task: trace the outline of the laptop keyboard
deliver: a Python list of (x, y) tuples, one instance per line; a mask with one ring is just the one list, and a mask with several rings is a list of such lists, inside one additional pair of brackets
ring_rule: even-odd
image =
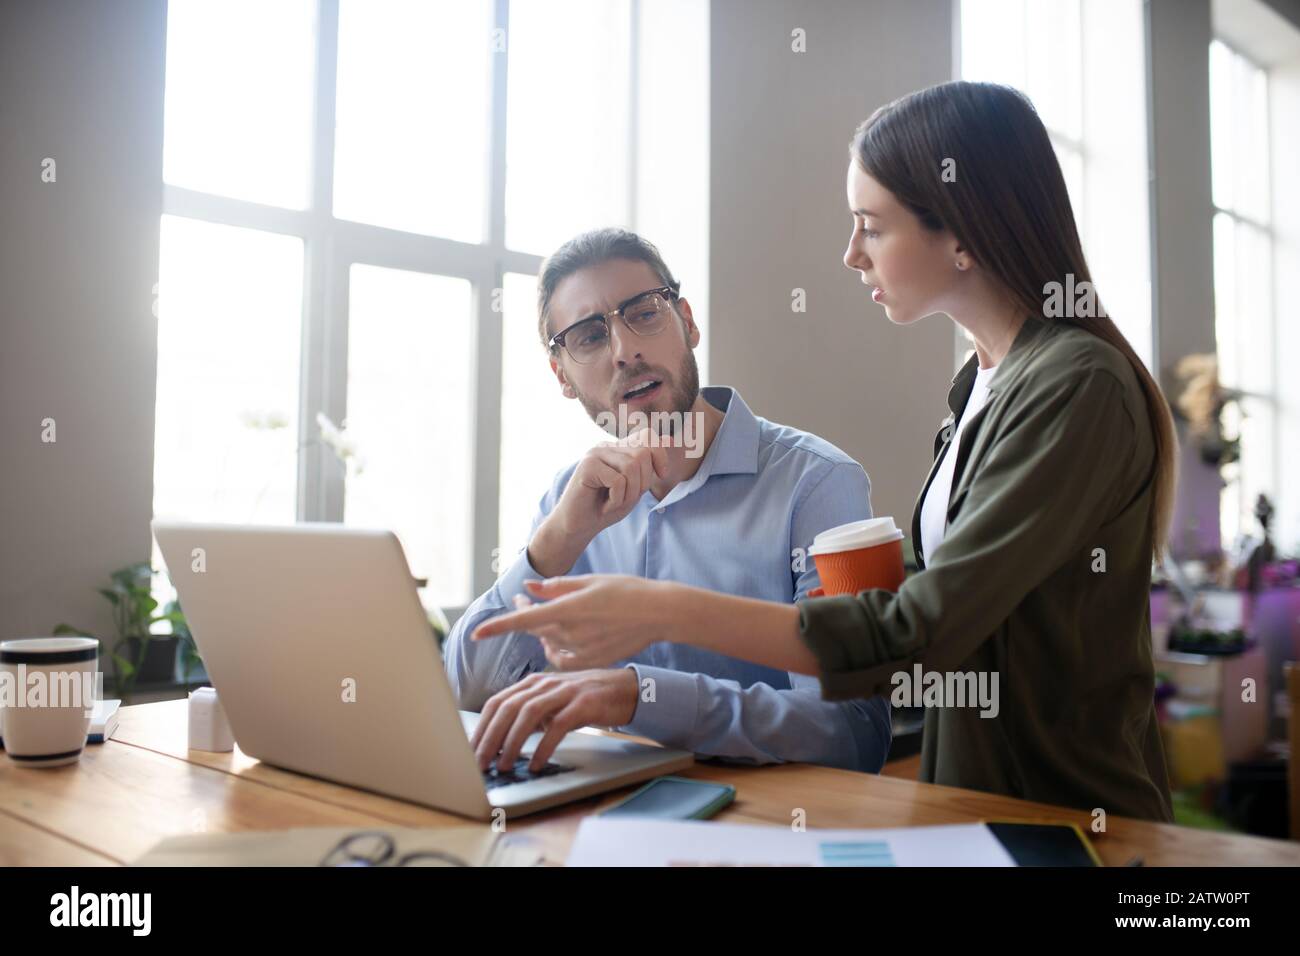
[(550, 761), (538, 771), (529, 771), (528, 766), (531, 757), (522, 757), (517, 759), (513, 767), (503, 773), (494, 765), (488, 770), (483, 772), (484, 787), (489, 790), (502, 786), (525, 782), (574, 770), (575, 768)]

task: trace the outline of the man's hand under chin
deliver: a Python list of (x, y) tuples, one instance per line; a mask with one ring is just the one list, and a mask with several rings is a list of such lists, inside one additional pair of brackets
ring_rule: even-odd
[(645, 491), (657, 488), (664, 495), (674, 482), (674, 469), (679, 472), (684, 449), (665, 447), (647, 431), (617, 442), (604, 442), (590, 449), (577, 465), (553, 511), (541, 522), (528, 545), (528, 557), (534, 568), (545, 577), (554, 577), (568, 572), (597, 533), (621, 521), (635, 508)]
[(638, 688), (635, 670), (625, 667), (558, 673), (535, 673), (492, 696), (485, 704), (471, 741), (480, 769), (487, 770), (495, 760), (499, 768), (512, 768), (529, 735), (541, 729), (545, 732), (529, 763), (529, 770), (541, 770), (568, 732), (587, 725), (620, 726), (632, 721), (637, 706)]

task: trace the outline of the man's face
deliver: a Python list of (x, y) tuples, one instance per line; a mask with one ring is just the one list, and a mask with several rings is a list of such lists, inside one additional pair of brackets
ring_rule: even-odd
[[(551, 355), (550, 363), (566, 397), (578, 399), (595, 422), (602, 414), (612, 416), (606, 420), (625, 422), (632, 413), (686, 413), (699, 395), (698, 370), (693, 351), (701, 339), (688, 302), (679, 298), (676, 312), (662, 331), (652, 336), (640, 336), (628, 330), (619, 317), (610, 322), (608, 348), (587, 364), (577, 364), (563, 347)], [(648, 264), (634, 260), (614, 259), (579, 270), (562, 280), (552, 296), (547, 326), (547, 338), (594, 314), (609, 312), (629, 298), (665, 284)], [(619, 416), (619, 405), (626, 405), (626, 414)], [(647, 389), (639, 387), (648, 382), (653, 384)]]

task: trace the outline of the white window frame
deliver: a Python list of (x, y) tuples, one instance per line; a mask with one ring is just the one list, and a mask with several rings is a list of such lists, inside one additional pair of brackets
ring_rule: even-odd
[[(1087, 189), (1088, 158), (1086, 145), (1081, 139), (1077, 139), (1055, 128), (1044, 121), (1044, 125), (1054, 149), (1060, 154), (1068, 154), (1077, 158), (1083, 171), (1082, 189)], [(963, 38), (961, 20), (963, 13), (961, 0), (954, 0), (953, 42), (954, 46), (954, 79), (963, 80), (962, 53)], [(970, 339), (960, 328), (955, 328), (955, 366), (958, 370), (964, 365), (973, 351)], [(1084, 218), (1087, 214), (1086, 208), (1076, 208), (1075, 213), (1080, 234), (1087, 233)], [(1086, 42), (1082, 11), (1080, 7), (1077, 26), (1081, 42)], [(1081, 118), (1085, 108), (1083, 83), (1079, 83), (1078, 106)], [(1026, 8), (1021, 14), (1027, 28), (1028, 12)]]
[[(489, 168), (486, 240), (477, 244), (405, 232), (336, 218), (332, 212), (339, 0), (318, 0), (309, 207), (305, 210), (274, 207), (163, 183), (163, 214), (299, 237), (304, 243), (296, 520), (342, 522), (344, 515), (345, 473), (313, 439), (317, 411), (340, 423), (347, 417), (349, 270), (356, 263), (466, 279), (472, 285), (474, 390), (473, 405), (467, 412), (473, 416), (471, 594), (483, 594), (493, 583), (493, 550), (498, 547), (502, 342), (502, 316), (492, 308), (494, 291), (502, 288), (506, 272), (537, 275), (544, 257), (507, 248), (505, 237), (505, 198), (508, 50), (492, 53), (490, 87)], [(629, 0), (630, 30), (628, 215), (635, 224), (638, 177), (636, 139), (639, 95), (639, 44), (640, 0)], [(508, 37), (510, 0), (494, 0), (493, 27)], [(453, 618), (464, 610), (460, 605), (444, 608)]]
[[(1090, 99), (1088, 79), (1097, 68), (1096, 51), (1101, 47), (1096, 36), (1097, 26), (1090, 18), (1086, 0), (1080, 0), (1075, 24), (1079, 38), (1078, 86), (1076, 103), (1081, 125), (1080, 135), (1076, 137), (1044, 121), (1052, 145), (1064, 171), (1067, 157), (1078, 162), (1081, 171), (1080, 194), (1070, 196), (1077, 226), (1089, 255), (1089, 263), (1097, 280), (1098, 258), (1090, 240), (1093, 211), (1090, 201), (1094, 190), (1106, 189), (1099, 167), (1103, 160), (1094, 144), (1098, 141), (1089, 129), (1090, 118), (1096, 117), (1098, 108), (1094, 95)], [(1159, 368), (1158, 312), (1155, 307), (1155, 290), (1152, 271), (1148, 270), (1145, 279), (1145, 299), (1148, 321), (1144, 342), (1131, 341), (1140, 356), (1144, 354), (1150, 368)], [(963, 3), (955, 0), (953, 10), (954, 79), (963, 79)], [(956, 329), (955, 366), (960, 368), (972, 352), (970, 340), (961, 330)], [(1146, 102), (1144, 136), (1149, 138), (1151, 127), (1151, 108)], [(1103, 279), (1100, 286), (1108, 311), (1113, 305), (1115, 296), (1105, 297), (1108, 287)], [(1022, 9), (1024, 35), (1029, 35), (1028, 8), (1028, 3)], [(1149, 239), (1145, 251), (1149, 259), (1155, 246)], [(1147, 142), (1145, 161), (1149, 171), (1150, 147)], [(1152, 201), (1153, 193), (1148, 188), (1147, 201)], [(1146, 78), (1147, 66), (1144, 62), (1142, 75)]]
[[(1266, 223), (1234, 209), (1220, 206), (1211, 195), (1210, 223), (1222, 214), (1233, 223), (1234, 228), (1244, 226), (1260, 235), (1267, 247), (1272, 283), (1268, 312), (1264, 322), (1269, 331), (1269, 341), (1261, 346), (1268, 349), (1272, 357), (1272, 388), (1264, 393), (1238, 382), (1223, 383), (1229, 387), (1245, 388), (1252, 400), (1268, 406), (1270, 416), (1269, 441), (1274, 450), (1268, 475), (1261, 481), (1252, 483), (1262, 484), (1276, 507), (1281, 475), (1279, 456), (1276, 452), (1280, 441), (1279, 369), (1276, 344), (1278, 340), (1277, 281), (1277, 242), (1272, 208), (1273, 192), (1271, 81), (1269, 68), (1230, 40), (1216, 33), (1211, 42), (1220, 44), (1263, 76), (1266, 100), (1269, 104), (1265, 117), (1267, 139), (1265, 192), (1269, 217)], [(1233, 522), (1235, 540), (1223, 542), (1223, 550), (1231, 552), (1243, 535), (1250, 535), (1249, 515), (1253, 512), (1254, 502), (1242, 499), (1244, 471), (1243, 462), (1238, 459), (1236, 477), (1237, 513)], [(1224, 501), (1220, 500), (1219, 521), (1223, 522)]]

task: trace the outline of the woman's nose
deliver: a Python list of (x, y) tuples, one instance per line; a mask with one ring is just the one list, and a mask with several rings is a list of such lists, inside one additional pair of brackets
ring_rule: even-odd
[(858, 271), (866, 271), (870, 264), (868, 259), (863, 251), (855, 247), (853, 240), (851, 239), (846, 249), (843, 259), (845, 266), (851, 270)]

